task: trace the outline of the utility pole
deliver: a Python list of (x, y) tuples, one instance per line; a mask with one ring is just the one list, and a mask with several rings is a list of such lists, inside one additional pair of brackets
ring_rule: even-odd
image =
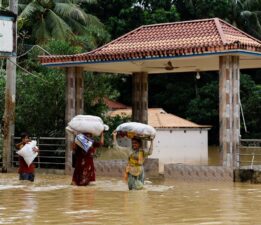
[[(3, 119), (3, 161), (2, 172), (7, 172), (7, 170), (11, 165), (11, 150), (12, 138), (14, 134), (15, 109), (16, 91), (16, 57), (9, 57), (8, 59), (7, 57), (6, 72), (6, 77), (5, 100), (5, 109)], [(9, 0), (9, 10), (13, 12), (13, 13), (17, 15), (18, 13), (18, 0)], [(17, 36), (17, 27), (16, 25), (14, 27), (15, 31), (14, 44), (16, 50)]]

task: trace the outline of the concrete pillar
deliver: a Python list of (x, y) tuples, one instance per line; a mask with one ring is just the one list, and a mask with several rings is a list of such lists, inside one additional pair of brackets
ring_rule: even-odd
[(144, 72), (141, 72), (137, 73), (133, 73), (132, 80), (132, 121), (140, 122), (143, 123), (147, 124), (148, 122), (148, 74)]
[(239, 56), (235, 56), (233, 57), (232, 58), (232, 66), (233, 64), (232, 71), (232, 106), (233, 118), (232, 122), (233, 138), (232, 136), (233, 142), (233, 159), (234, 157), (233, 164), (234, 168), (239, 168), (239, 157), (240, 149), (239, 151), (240, 145), (240, 136), (241, 138), (240, 129), (240, 77)]
[(219, 111), (220, 133), (220, 142), (221, 154), (223, 166), (230, 167), (237, 167), (237, 157), (239, 152), (240, 130), (240, 119), (239, 96), (239, 90), (240, 92), (239, 83), (240, 72), (239, 69), (239, 56), (220, 56), (219, 71)]
[[(66, 108), (65, 119), (66, 125), (75, 115), (82, 114), (83, 114), (84, 110), (84, 95), (83, 97), (84, 87), (83, 68), (79, 67), (67, 67), (66, 70)], [(74, 135), (70, 134), (67, 131), (65, 135), (66, 141), (65, 166), (65, 173), (67, 174), (71, 174), (72, 172), (72, 156), (71, 147), (74, 140)]]
[(83, 68), (81, 67), (76, 67), (75, 71), (75, 75), (76, 81), (75, 79), (76, 85), (75, 83), (76, 93), (76, 115), (83, 114), (84, 110), (84, 95), (83, 97), (84, 89), (84, 83), (83, 72)]

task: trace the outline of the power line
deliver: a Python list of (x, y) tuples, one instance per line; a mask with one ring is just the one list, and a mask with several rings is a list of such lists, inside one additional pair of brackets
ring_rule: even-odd
[(29, 74), (39, 79), (40, 79), (46, 83), (48, 83), (48, 84), (50, 83), (46, 80), (45, 80), (37, 75), (34, 74), (30, 72), (21, 66), (16, 63), (15, 63), (9, 59), (7, 60), (14, 64), (22, 70), (28, 74)]
[(27, 54), (31, 51), (36, 47), (40, 49), (49, 55), (51, 55), (49, 52), (40, 46), (38, 45), (33, 45), (29, 50), (22, 54), (16, 57), (18, 58), (22, 57)]

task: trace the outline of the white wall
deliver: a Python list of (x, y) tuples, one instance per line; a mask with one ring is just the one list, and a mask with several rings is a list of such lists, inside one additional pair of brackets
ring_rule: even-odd
[(163, 172), (164, 168), (164, 164), (173, 163), (181, 163), (195, 165), (207, 165), (208, 161), (208, 129), (189, 128), (187, 129), (156, 129), (157, 133), (154, 142), (154, 148), (153, 153), (149, 158), (158, 158), (160, 165), (160, 172)]

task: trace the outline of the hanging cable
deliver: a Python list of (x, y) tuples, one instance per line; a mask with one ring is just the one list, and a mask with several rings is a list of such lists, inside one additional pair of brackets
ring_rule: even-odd
[(34, 74), (30, 72), (16, 63), (15, 64), (12, 60), (8, 59), (6, 59), (15, 65), (28, 74), (29, 74), (39, 79), (40, 79), (46, 83), (50, 84), (49, 83), (47, 80), (45, 80), (37, 75)]
[(40, 49), (49, 55), (51, 55), (49, 52), (40, 46), (38, 45), (33, 45), (29, 50), (22, 54), (16, 57), (18, 58), (22, 57), (27, 54), (31, 51), (36, 47)]
[(240, 109), (243, 121), (245, 132), (248, 133), (245, 121), (243, 110), (241, 102), (241, 99), (239, 98)]

